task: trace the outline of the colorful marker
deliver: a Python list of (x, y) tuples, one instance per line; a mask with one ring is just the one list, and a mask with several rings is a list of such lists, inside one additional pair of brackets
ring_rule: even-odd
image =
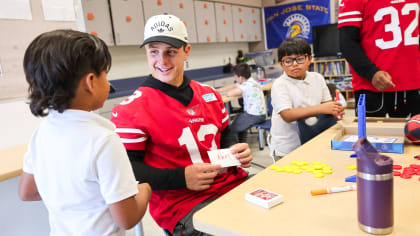
[(349, 185), (351, 186), (339, 187), (334, 187), (323, 189), (311, 190), (311, 194), (312, 196), (319, 195), (335, 193), (356, 190), (356, 185)]
[[(339, 102), (340, 100), (340, 92), (337, 88), (336, 91), (335, 102)], [(341, 116), (336, 117), (339, 119), (341, 119)]]
[(337, 88), (336, 90), (335, 101), (338, 102), (339, 102), (340, 99), (339, 95), (340, 97), (340, 92)]

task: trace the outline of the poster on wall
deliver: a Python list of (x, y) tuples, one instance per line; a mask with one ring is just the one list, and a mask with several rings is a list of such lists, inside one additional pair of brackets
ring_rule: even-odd
[(305, 39), (311, 44), (312, 42), (312, 26), (321, 25), (330, 23), (330, 1), (320, 0), (311, 0), (308, 1), (264, 8), (264, 12), (266, 32), (267, 48), (270, 49), (276, 48), (287, 38), (299, 37)]

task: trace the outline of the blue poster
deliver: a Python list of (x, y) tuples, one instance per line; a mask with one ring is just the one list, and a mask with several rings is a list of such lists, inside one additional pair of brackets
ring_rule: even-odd
[(330, 23), (330, 1), (324, 0), (312, 0), (308, 1), (278, 6), (266, 7), (264, 9), (267, 45), (268, 49), (276, 48), (287, 38), (299, 37), (305, 39), (311, 44), (312, 42), (312, 26), (321, 25)]

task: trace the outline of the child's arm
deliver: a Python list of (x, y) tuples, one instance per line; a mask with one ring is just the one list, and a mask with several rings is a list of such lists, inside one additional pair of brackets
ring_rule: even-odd
[(222, 87), (217, 89), (217, 91), (222, 92), (223, 92), (227, 91), (236, 87), (236, 84), (228, 84), (230, 85), (226, 85)]
[(300, 119), (305, 118), (319, 114), (330, 114), (336, 117), (344, 115), (344, 109), (340, 103), (338, 102), (334, 102), (331, 101), (309, 107), (301, 108), (295, 108), (287, 109), (283, 110), (279, 113), (283, 120), (287, 122), (292, 122)]
[(39, 194), (33, 175), (25, 172), (22, 172), (18, 187), (18, 194), (21, 200), (26, 201), (38, 201), (42, 200), (41, 196)]
[(242, 90), (240, 88), (236, 87), (234, 88), (233, 88), (227, 91), (227, 96), (233, 97), (238, 96), (242, 96)]
[(122, 228), (127, 230), (133, 227), (141, 220), (145, 213), (147, 209), (147, 204), (150, 199), (151, 195), (151, 186), (147, 183), (138, 184), (139, 193), (136, 195), (110, 205), (109, 206), (112, 217), (116, 224)]

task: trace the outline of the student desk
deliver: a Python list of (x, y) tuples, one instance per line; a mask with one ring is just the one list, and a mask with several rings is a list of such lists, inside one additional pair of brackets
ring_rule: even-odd
[(27, 149), (27, 145), (20, 145), (22, 146), (18, 146), (6, 149), (0, 150), (0, 181), (2, 181), (13, 178), (14, 177), (20, 176), (22, 172), (23, 160), (24, 154), (26, 153)]
[[(289, 165), (291, 160), (308, 161), (319, 161), (327, 164), (332, 167), (333, 173), (322, 178), (315, 178), (312, 173), (304, 172), (300, 174), (277, 172), (267, 168), (199, 211), (193, 216), (194, 226), (201, 231), (216, 235), (318, 235), (322, 236), (331, 235), (370, 235), (359, 229), (357, 217), (357, 192), (353, 191), (314, 196), (310, 194), (310, 189), (318, 189), (327, 187), (344, 186), (354, 184), (345, 182), (346, 177), (356, 174), (356, 170), (350, 170), (345, 167), (350, 164), (356, 164), (356, 159), (348, 157), (354, 152), (330, 150), (330, 140), (339, 131), (339, 126), (335, 125), (275, 163), (280, 166)], [(414, 175), (412, 179), (403, 179), (399, 177), (394, 177), (394, 229), (392, 235), (420, 235), (420, 185), (419, 176)], [(284, 202), (269, 209), (263, 208), (245, 200), (245, 194), (260, 187), (284, 195)], [(410, 164), (420, 164), (413, 156), (420, 154), (420, 146), (406, 144), (404, 148), (404, 154), (386, 153), (394, 159), (394, 164), (399, 164), (404, 167)]]

